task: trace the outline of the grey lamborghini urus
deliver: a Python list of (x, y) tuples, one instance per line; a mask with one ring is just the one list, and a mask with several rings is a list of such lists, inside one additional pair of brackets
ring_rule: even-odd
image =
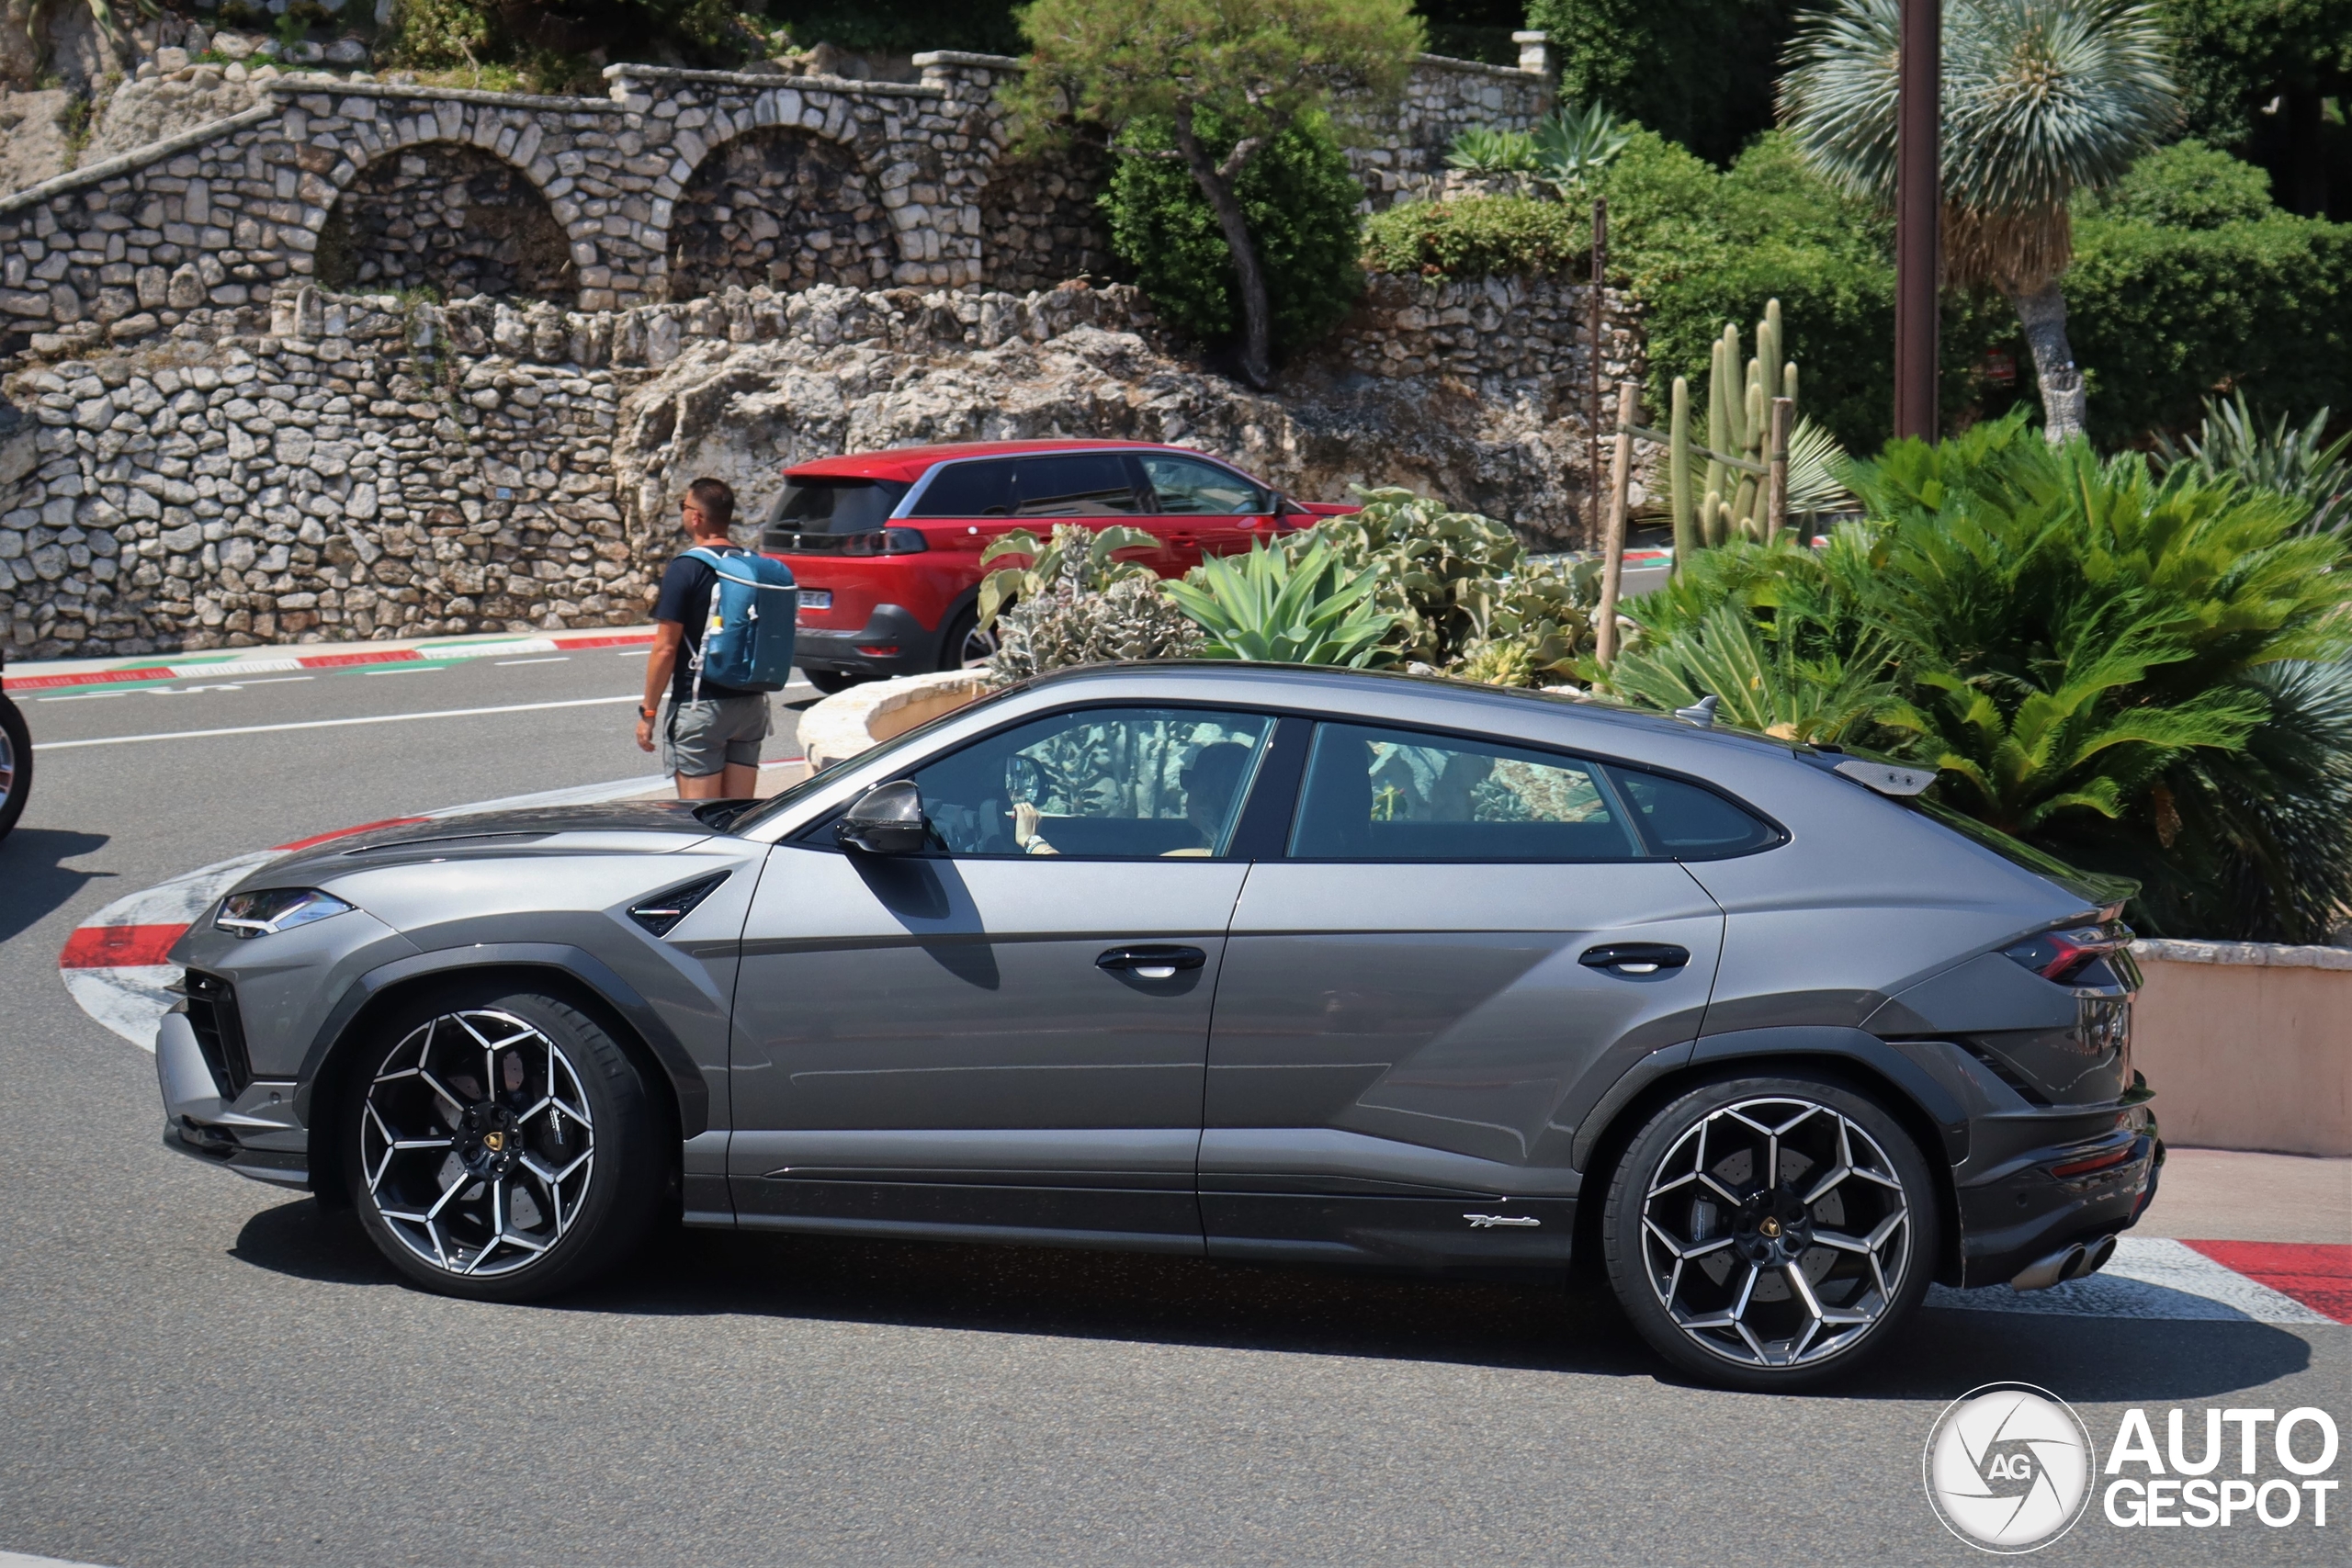
[(442, 819), (331, 840), (249, 874), (175, 948), (186, 993), (158, 1038), (166, 1142), (194, 1156), (350, 1208), (392, 1266), (431, 1290), (508, 1301), (560, 1291), (621, 1259), (656, 1224), (1141, 1249), (1228, 1259), (1562, 1271), (1574, 1255), (1600, 1270), (1646, 1340), (1692, 1374), (1749, 1389), (1797, 1388), (1860, 1362), (1919, 1303), (1929, 1284), (2047, 1286), (2098, 1269), (2152, 1196), (2162, 1149), (2129, 1045), (2134, 972), (2113, 890), (1921, 803), (1924, 773), (1677, 717), (1429, 679), (1227, 664), (1104, 667), (1023, 682), (836, 766), (766, 803), (650, 803)]

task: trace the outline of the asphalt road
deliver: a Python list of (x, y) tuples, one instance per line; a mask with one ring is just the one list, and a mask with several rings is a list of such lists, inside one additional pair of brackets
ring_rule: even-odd
[[(550, 1306), (468, 1305), (398, 1285), (349, 1224), (162, 1149), (152, 1059), (81, 1015), (59, 983), (55, 958), (74, 924), (111, 898), (205, 862), (342, 826), (473, 800), (650, 773), (628, 739), (628, 705), (525, 707), (631, 694), (639, 665), (600, 651), (562, 660), (25, 705), (39, 743), (488, 707), (523, 711), (41, 750), (30, 813), (0, 858), (0, 1548), (103, 1563), (289, 1562), (1976, 1562), (1921, 1499), (1920, 1448), (1941, 1404), (1978, 1382), (2024, 1379), (2073, 1400), (2103, 1446), (2125, 1407), (2206, 1406), (2325, 1407), (2352, 1427), (2352, 1330), (1928, 1312), (1870, 1375), (1834, 1396), (1776, 1399), (1699, 1390), (1666, 1377), (1597, 1290), (1245, 1267), (1154, 1258), (689, 1234), (666, 1239), (609, 1282)], [(2093, 1513), (2042, 1562), (2344, 1562), (2342, 1493), (2328, 1528), (2119, 1530)]]

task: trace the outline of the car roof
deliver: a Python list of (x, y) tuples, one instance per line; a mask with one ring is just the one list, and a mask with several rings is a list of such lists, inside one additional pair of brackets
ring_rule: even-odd
[(937, 444), (899, 447), (866, 453), (833, 457), (788, 466), (784, 471), (786, 478), (857, 478), (913, 482), (937, 463), (948, 460), (1047, 452), (1114, 450), (1170, 451), (1217, 460), (1211, 455), (1154, 443), (1115, 440), (1041, 439), (1032, 440)]

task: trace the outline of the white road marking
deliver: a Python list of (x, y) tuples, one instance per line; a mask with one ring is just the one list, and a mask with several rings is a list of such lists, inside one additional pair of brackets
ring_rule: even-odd
[(379, 668), (363, 670), (357, 672), (368, 676), (393, 675), (424, 672), (439, 672), (443, 666), (429, 664), (396, 664)]
[(512, 667), (556, 662), (569, 661), (571, 656), (559, 655), (548, 657), (495, 661), (495, 667)]
[(639, 700), (637, 694), (622, 695), (459, 709), (329, 719), (48, 742), (36, 745), (35, 755), (70, 749), (156, 741), (209, 738), (505, 714), (635, 702)]
[(2120, 1237), (2115, 1257), (2098, 1274), (2041, 1292), (2017, 1292), (2005, 1284), (1966, 1292), (1931, 1285), (1926, 1304), (1932, 1307), (2052, 1315), (2326, 1325), (2335, 1321), (2279, 1292), (2242, 1275), (2175, 1239)]
[(69, 695), (37, 698), (33, 700), (42, 703), (77, 702), (81, 701), (117, 698), (130, 694), (129, 691), (118, 690), (104, 691)]
[(311, 675), (266, 677), (225, 683), (191, 685), (184, 687), (165, 686), (109, 690), (69, 695), (36, 698), (32, 700), (44, 703), (85, 701), (141, 694), (156, 696), (242, 691), (249, 686), (314, 680)]

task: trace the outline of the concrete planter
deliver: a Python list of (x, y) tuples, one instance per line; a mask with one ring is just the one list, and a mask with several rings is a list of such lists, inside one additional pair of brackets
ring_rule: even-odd
[(978, 698), (989, 688), (987, 671), (958, 669), (854, 685), (821, 700), (802, 713), (798, 733), (808, 767), (813, 771), (847, 759)]
[(2135, 1006), (2133, 1060), (2157, 1095), (2154, 1107), (2167, 1142), (2191, 1146), (2334, 1156), (2352, 1156), (2352, 950), (2329, 947), (2144, 940), (2133, 947), (2147, 983)]

